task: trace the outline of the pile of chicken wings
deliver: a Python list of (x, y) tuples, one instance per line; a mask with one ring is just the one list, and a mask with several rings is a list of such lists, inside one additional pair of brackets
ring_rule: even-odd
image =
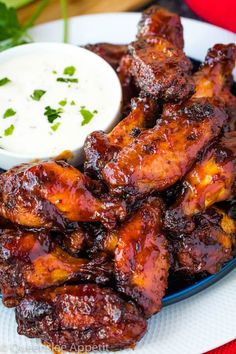
[(144, 12), (139, 23), (136, 40), (128, 45), (118, 45), (103, 43), (85, 46), (109, 62), (117, 72), (122, 85), (124, 97), (122, 119), (110, 133), (96, 131), (87, 137), (84, 148), (85, 164), (78, 170), (64, 161), (51, 161), (19, 165), (0, 175), (0, 286), (5, 307), (15, 307), (18, 333), (34, 338), (40, 338), (43, 343), (60, 346), (66, 350), (74, 350), (75, 346), (96, 345), (112, 351), (134, 346), (143, 336), (147, 329), (147, 320), (161, 309), (162, 299), (168, 287), (169, 274), (193, 275), (215, 273), (236, 254), (236, 222), (222, 202), (232, 200), (236, 193), (236, 99), (231, 92), (232, 74), (236, 57), (236, 45), (217, 44), (209, 50), (204, 61), (197, 72), (193, 73), (191, 60), (183, 52), (183, 30), (179, 16), (154, 5)]

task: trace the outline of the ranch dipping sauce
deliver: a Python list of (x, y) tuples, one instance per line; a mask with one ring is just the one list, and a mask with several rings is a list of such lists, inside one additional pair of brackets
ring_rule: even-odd
[[(35, 46), (36, 50), (28, 50), (20, 55), (2, 61), (0, 57), (0, 147), (10, 152), (30, 156), (34, 158), (44, 158), (58, 155), (65, 150), (73, 150), (82, 145), (87, 135), (95, 130), (107, 130), (113, 126), (118, 115), (120, 102), (116, 102), (121, 100), (121, 88), (115, 73), (102, 59), (84, 49), (62, 44), (47, 44), (49, 49), (43, 52), (38, 50), (40, 43), (26, 46)], [(57, 50), (57, 46), (61, 47), (65, 50)]]

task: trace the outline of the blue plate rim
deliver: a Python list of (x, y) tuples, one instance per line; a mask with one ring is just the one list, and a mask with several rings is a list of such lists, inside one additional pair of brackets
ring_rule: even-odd
[(220, 271), (215, 274), (210, 275), (207, 277), (185, 288), (170, 295), (166, 296), (162, 299), (162, 303), (163, 307), (165, 307), (183, 300), (188, 298), (204, 290), (210, 286), (214, 284), (223, 278), (235, 268), (236, 268), (236, 257), (235, 257), (224, 265)]

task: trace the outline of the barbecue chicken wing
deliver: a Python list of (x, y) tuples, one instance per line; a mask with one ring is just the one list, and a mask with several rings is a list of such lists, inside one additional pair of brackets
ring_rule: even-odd
[(160, 38), (149, 38), (145, 40), (139, 40), (130, 44), (129, 47), (129, 52), (132, 57), (131, 72), (138, 87), (145, 92), (159, 99), (169, 102), (175, 102), (182, 101), (194, 93), (194, 82), (191, 76), (192, 65), (190, 60), (186, 57), (184, 53), (173, 44), (164, 38), (158, 37)]
[(119, 150), (131, 143), (141, 132), (143, 129), (151, 127), (155, 124), (158, 112), (158, 106), (155, 100), (148, 97), (142, 96), (132, 100), (132, 108), (130, 114), (115, 126), (113, 130), (108, 135), (101, 131), (96, 131), (90, 134), (87, 138), (84, 145), (85, 157), (85, 171), (90, 175), (101, 178), (101, 171), (107, 162), (113, 159)]
[(227, 119), (227, 115), (224, 110), (219, 104), (211, 99), (200, 98), (190, 100), (181, 105), (166, 105), (162, 117), (154, 128), (145, 131), (138, 136), (133, 143), (124, 148), (119, 152), (114, 160), (106, 164), (102, 172), (104, 180), (108, 184), (111, 193), (126, 194), (124, 193), (143, 194), (156, 190), (164, 190), (172, 185), (186, 174), (196, 160), (198, 155), (212, 140), (218, 136), (223, 126)]
[(90, 260), (82, 258), (76, 258), (71, 256), (66, 252), (62, 250), (48, 234), (41, 232), (19, 231), (21, 230), (1, 230), (0, 237), (0, 285), (3, 297), (4, 304), (9, 307), (15, 306), (22, 297), (36, 289), (42, 289), (62, 284), (70, 280), (85, 281), (92, 281), (103, 284), (108, 282), (112, 277), (113, 267), (104, 257), (100, 259)]
[(142, 13), (142, 17), (140, 21), (138, 26), (138, 30), (137, 39), (144, 39), (152, 37), (161, 37), (166, 39), (180, 49), (183, 49), (184, 45), (183, 34), (183, 29), (180, 18), (178, 15), (158, 6), (155, 5), (150, 7)]
[(165, 227), (170, 230), (177, 227), (180, 231), (180, 225), (184, 231), (189, 227), (191, 228), (191, 216), (203, 211), (215, 203), (229, 199), (233, 194), (233, 187), (236, 175), (236, 140), (234, 135), (230, 138), (224, 137), (221, 142), (216, 143), (213, 147), (209, 148), (196, 164), (193, 167), (184, 178), (182, 191), (180, 196), (172, 207), (166, 212), (165, 221)]
[(210, 49), (209, 49), (204, 62), (200, 68), (199, 71), (194, 74), (194, 79), (196, 86), (196, 91), (193, 97), (220, 97), (224, 102), (226, 107), (226, 111), (229, 116), (229, 120), (228, 124), (229, 130), (236, 130), (236, 97), (230, 92), (230, 88), (232, 73), (233, 69), (235, 65), (236, 55), (236, 44), (230, 44), (226, 45), (222, 44), (217, 44)]
[(142, 309), (146, 317), (149, 317), (160, 310), (162, 297), (164, 296), (167, 286), (168, 275), (170, 263), (167, 240), (161, 230), (162, 222), (162, 212), (163, 206), (159, 198), (148, 197), (150, 198), (132, 215), (130, 219), (123, 224), (117, 232), (118, 243), (115, 250), (115, 272), (117, 283), (117, 287), (119, 291), (132, 298)]
[(78, 170), (64, 162), (44, 162), (37, 164), (26, 164), (11, 169), (0, 176), (0, 215), (12, 222), (25, 226), (37, 228), (65, 228), (69, 221), (101, 221), (107, 226), (114, 226), (116, 219), (125, 217), (125, 211), (124, 206), (121, 202), (114, 203), (111, 201), (103, 202), (97, 198), (87, 189), (92, 182)]
[(193, 217), (195, 225), (195, 227), (193, 231), (189, 233), (180, 232), (177, 226), (174, 234), (172, 234), (172, 243), (174, 252), (175, 266), (175, 270), (190, 273), (198, 273), (206, 271), (212, 274), (218, 272), (224, 264), (232, 258), (235, 250), (236, 240), (236, 222), (220, 210), (215, 208), (210, 208), (204, 213), (200, 213)]
[(62, 350), (77, 352), (91, 351), (91, 348), (99, 350), (115, 350), (127, 348), (134, 348), (136, 342), (142, 338), (146, 331), (147, 323), (133, 303), (124, 301), (119, 295), (112, 290), (107, 288), (100, 288), (96, 285), (88, 284), (87, 285), (67, 286), (35, 293), (30, 295), (23, 299), (16, 309), (16, 319), (18, 326), (18, 333), (25, 335), (31, 338), (38, 338), (52, 346), (58, 345)]
[(220, 97), (224, 88), (227, 87), (227, 83), (229, 82), (232, 75), (232, 71), (235, 65), (236, 55), (236, 44), (230, 44), (226, 45), (222, 44), (216, 44), (210, 49), (207, 54), (204, 62), (201, 66), (199, 70), (194, 74), (194, 79), (196, 87), (196, 91), (193, 97), (211, 97), (216, 96)]

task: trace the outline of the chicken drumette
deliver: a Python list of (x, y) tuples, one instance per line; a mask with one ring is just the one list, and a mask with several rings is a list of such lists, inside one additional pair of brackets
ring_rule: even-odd
[(16, 308), (16, 319), (18, 326), (18, 333), (23, 334), (31, 338), (38, 338), (52, 346), (57, 345), (67, 351), (79, 352), (93, 349), (100, 350), (115, 350), (127, 348), (133, 348), (138, 340), (145, 334), (147, 326), (146, 321), (132, 302), (126, 302), (116, 293), (112, 290), (107, 288), (101, 288), (92, 284), (69, 286), (34, 293), (24, 298)]
[(30, 293), (36, 289), (42, 289), (62, 284), (68, 281), (74, 280), (81, 281), (92, 281), (103, 284), (108, 282), (112, 277), (113, 269), (112, 265), (103, 257), (92, 260), (72, 257), (58, 246), (55, 239), (52, 239), (49, 233), (24, 231), (17, 229), (8, 229), (0, 231), (0, 286), (3, 297), (4, 304), (9, 307), (15, 306), (21, 298)]
[(52, 162), (54, 161), (35, 164), (26, 164), (11, 169), (0, 176), (0, 215), (14, 223), (25, 226), (39, 228), (65, 228), (68, 222), (81, 221), (101, 221), (108, 227), (113, 226), (118, 218), (122, 219), (125, 215), (125, 208), (124, 203), (108, 201), (104, 202), (95, 197), (88, 188), (92, 187), (92, 181), (84, 175), (78, 170), (64, 162)]
[(210, 147), (188, 173), (183, 180), (183, 186), (180, 194), (173, 206), (170, 207), (165, 216), (165, 227), (169, 230), (174, 230), (178, 229), (179, 231), (191, 229), (192, 221), (192, 216), (200, 212), (202, 212), (215, 203), (229, 199), (233, 194), (233, 187), (235, 182), (236, 172), (236, 147), (235, 136), (231, 137), (229, 132), (221, 141), (216, 143), (213, 147)]

